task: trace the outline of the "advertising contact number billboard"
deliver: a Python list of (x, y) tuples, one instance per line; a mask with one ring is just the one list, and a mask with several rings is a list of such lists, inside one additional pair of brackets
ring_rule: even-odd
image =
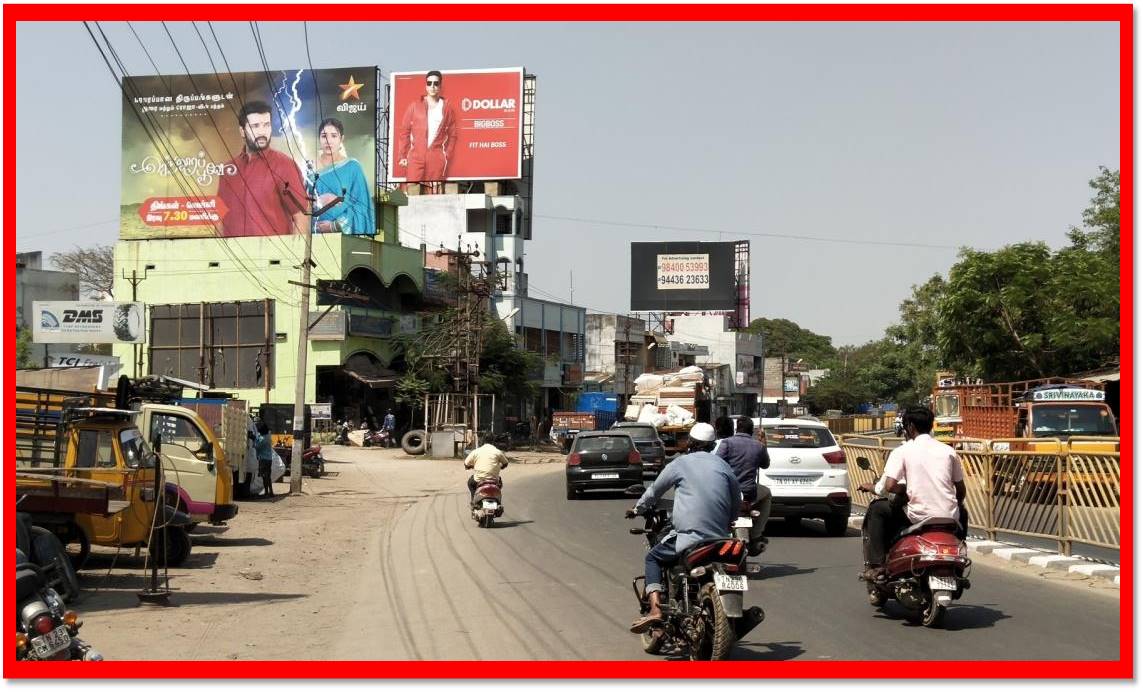
[(734, 261), (735, 242), (633, 242), (631, 246), (631, 309), (658, 311), (731, 311), (737, 308), (737, 297)]

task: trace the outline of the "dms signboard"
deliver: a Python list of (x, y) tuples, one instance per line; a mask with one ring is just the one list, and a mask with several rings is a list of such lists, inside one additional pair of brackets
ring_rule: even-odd
[(734, 266), (734, 242), (637, 242), (631, 244), (631, 310), (674, 311), (696, 312), (703, 311), (730, 311), (736, 308), (736, 286)]
[(39, 344), (68, 343), (144, 343), (144, 303), (121, 303), (98, 301), (33, 301), (33, 342)]
[(524, 68), (518, 67), (474, 70), (431, 70), (391, 73), (389, 148), (389, 180), (397, 182), (515, 179), (521, 178)]
[[(270, 235), (290, 234), (297, 228), (371, 236), (376, 233), (373, 189), (376, 175), (377, 81), (376, 66), (331, 69), (124, 77), (120, 235), (122, 239)], [(319, 210), (339, 198), (344, 198), (313, 219), (307, 215), (313, 198)]]

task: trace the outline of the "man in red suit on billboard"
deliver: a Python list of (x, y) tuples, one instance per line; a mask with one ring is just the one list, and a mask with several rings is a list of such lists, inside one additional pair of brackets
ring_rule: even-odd
[(457, 144), (457, 116), (455, 106), (441, 97), (443, 79), (440, 71), (433, 70), (426, 74), (426, 95), (410, 104), (402, 118), (397, 141), (399, 165), (406, 167), (406, 180), (415, 182), (428, 181), (435, 182), (444, 181)]
[(309, 229), (309, 221), (303, 211), (306, 207), (305, 191), (299, 169), (291, 157), (270, 147), (272, 132), (271, 106), (264, 101), (250, 101), (244, 104), (237, 118), (244, 142), (243, 151), (229, 162), (235, 172), (220, 178), (218, 196), (228, 210), (222, 221), (222, 236), (226, 237), (302, 233)]

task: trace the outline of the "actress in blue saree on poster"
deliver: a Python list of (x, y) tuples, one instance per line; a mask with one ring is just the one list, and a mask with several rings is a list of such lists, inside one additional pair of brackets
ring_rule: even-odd
[(314, 190), (318, 208), (322, 208), (340, 195), (344, 196), (343, 201), (332, 207), (317, 217), (315, 230), (320, 233), (333, 232), (354, 235), (376, 235), (373, 200), (362, 166), (358, 160), (348, 157), (344, 144), (344, 124), (336, 118), (325, 118), (319, 126), (319, 153)]

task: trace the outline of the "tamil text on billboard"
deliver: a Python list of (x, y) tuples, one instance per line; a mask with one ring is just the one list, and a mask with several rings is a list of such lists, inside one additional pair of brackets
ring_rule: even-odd
[(122, 303), (98, 301), (33, 301), (33, 342), (39, 344), (78, 343), (141, 343), (145, 342), (144, 321), (144, 304), (135, 302)]
[(727, 311), (736, 309), (736, 284), (734, 266), (734, 242), (638, 242), (631, 244), (631, 309), (663, 311)]
[(392, 73), (391, 79), (388, 178), (397, 182), (435, 182), (451, 180), (519, 179), (522, 165), (523, 68), (499, 68), (478, 70), (431, 70)]
[(374, 202), (377, 118), (375, 66), (335, 69), (129, 77), (124, 79), (121, 239), (188, 237), (281, 235), (305, 230), (361, 235), (376, 234)]

